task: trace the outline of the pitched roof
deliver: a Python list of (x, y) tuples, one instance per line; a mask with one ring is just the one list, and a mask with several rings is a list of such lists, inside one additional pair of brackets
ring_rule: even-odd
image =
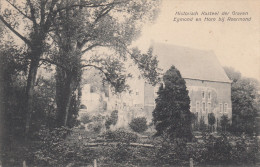
[(227, 76), (224, 70), (220, 64), (213, 51), (206, 51), (184, 47), (172, 45), (159, 43), (152, 43), (154, 54), (158, 56), (159, 62), (159, 66), (165, 71), (169, 69), (173, 65), (179, 70), (183, 78), (195, 79), (212, 81), (225, 82), (231, 83), (231, 80)]

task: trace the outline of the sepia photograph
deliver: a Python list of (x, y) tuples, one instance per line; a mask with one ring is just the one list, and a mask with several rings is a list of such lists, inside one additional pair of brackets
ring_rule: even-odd
[(0, 167), (238, 167), (260, 167), (260, 0), (254, 0), (91, 0), (0, 0)]

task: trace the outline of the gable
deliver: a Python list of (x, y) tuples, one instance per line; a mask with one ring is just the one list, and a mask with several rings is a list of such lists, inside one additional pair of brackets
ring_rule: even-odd
[(220, 64), (213, 51), (205, 51), (196, 49), (192, 49), (187, 47), (183, 47), (172, 45), (158, 43), (154, 43), (153, 46), (154, 55), (157, 55), (159, 60), (159, 66), (165, 71), (169, 69), (173, 65), (179, 70), (183, 78), (212, 81), (222, 82), (226, 82), (231, 83), (224, 70)]

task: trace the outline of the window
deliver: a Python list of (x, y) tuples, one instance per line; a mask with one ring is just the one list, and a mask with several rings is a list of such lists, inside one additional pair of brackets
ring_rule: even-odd
[(206, 105), (204, 101), (202, 104), (202, 110), (205, 111), (206, 109)]
[(90, 93), (95, 93), (97, 90), (97, 88), (93, 85), (91, 85), (90, 89)]
[(200, 102), (198, 100), (196, 103), (196, 112), (199, 112), (200, 110)]
[(211, 92), (208, 92), (208, 99), (211, 99)]
[(203, 100), (205, 97), (205, 93), (206, 92), (202, 91), (202, 96)]
[(220, 113), (224, 112), (223, 111), (223, 104), (221, 103), (219, 104), (220, 108)]
[(211, 112), (211, 102), (208, 102), (208, 112)]
[(224, 109), (224, 113), (227, 113), (228, 104), (226, 103), (225, 102)]

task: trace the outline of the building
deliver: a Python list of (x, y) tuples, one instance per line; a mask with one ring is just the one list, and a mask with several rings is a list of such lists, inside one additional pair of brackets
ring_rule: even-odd
[[(191, 101), (190, 106), (191, 112), (196, 114), (198, 119), (204, 119), (205, 123), (208, 124), (208, 113), (214, 113), (216, 120), (219, 121), (222, 115), (227, 115), (230, 120), (232, 116), (231, 89), (231, 81), (227, 76), (224, 70), (220, 64), (213, 51), (205, 51), (183, 47), (156, 43), (154, 46), (154, 54), (158, 56), (160, 64), (164, 71), (168, 70), (173, 64), (180, 72), (186, 83), (187, 88), (189, 92), (189, 96)], [(150, 88), (146, 87), (144, 89), (144, 93), (147, 98), (144, 105), (148, 112), (152, 112), (152, 101), (155, 97), (151, 97), (151, 92), (154, 92), (150, 86)]]
[[(191, 101), (190, 105), (190, 109), (197, 117), (197, 121), (204, 118), (204, 122), (208, 124), (208, 113), (214, 113), (217, 123), (222, 115), (227, 115), (230, 119), (232, 115), (231, 90), (231, 81), (230, 81), (215, 55), (212, 51), (205, 51), (183, 47), (157, 43), (153, 43), (154, 55), (158, 56), (160, 66), (164, 72), (167, 70), (173, 65), (179, 70), (186, 83), (187, 88), (189, 92), (189, 96)], [(111, 92), (109, 97), (107, 97), (106, 102), (108, 104), (107, 110), (119, 110), (119, 117), (118, 127), (126, 127), (131, 120), (135, 117), (144, 116), (147, 118), (148, 122), (152, 122), (152, 112), (155, 107), (155, 101), (157, 94), (158, 86), (154, 87), (150, 84), (146, 83), (144, 79), (134, 78), (130, 82), (131, 91), (118, 95), (112, 95)], [(91, 95), (87, 96), (91, 98)]]

